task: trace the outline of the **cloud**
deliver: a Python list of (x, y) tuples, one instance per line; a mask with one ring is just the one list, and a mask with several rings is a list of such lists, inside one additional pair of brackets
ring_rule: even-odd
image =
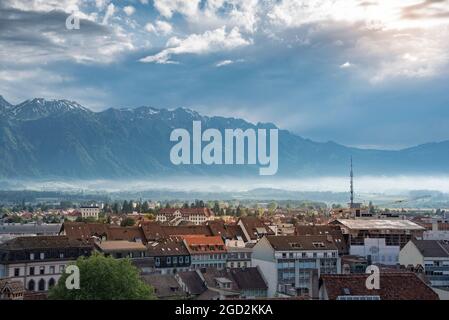
[(24, 65), (31, 64), (48, 64), (52, 62), (69, 60), (84, 63), (108, 63), (114, 61), (119, 54), (136, 49), (131, 40), (123, 30), (117, 27), (102, 25), (90, 20), (80, 18), (80, 30), (66, 30), (65, 25), (68, 14), (61, 11), (44, 12), (40, 11), (25, 11), (17, 9), (0, 9), (0, 27), (2, 31), (0, 35), (0, 48), (8, 48), (8, 50), (0, 50), (0, 64), (5, 64), (10, 66), (18, 64)]
[(115, 11), (115, 7), (113, 3), (110, 3), (107, 7), (105, 15), (103, 19), (102, 24), (108, 24), (110, 18), (114, 15)]
[(135, 12), (135, 8), (132, 6), (125, 6), (123, 9), (123, 10), (127, 16), (130, 16), (134, 14)]
[(160, 14), (166, 18), (171, 18), (174, 13), (179, 13), (186, 16), (194, 16), (198, 12), (199, 8), (200, 0), (154, 0), (154, 7), (158, 10)]
[(232, 60), (221, 60), (223, 61), (218, 61), (220, 62), (216, 63), (216, 67), (221, 67), (232, 64), (235, 62)]
[(202, 34), (192, 34), (183, 39), (173, 37), (169, 39), (166, 45), (167, 48), (156, 54), (140, 59), (141, 62), (148, 63), (159, 63), (159, 64), (174, 63), (170, 60), (173, 55), (188, 54), (205, 54), (213, 52), (231, 50), (240, 47), (246, 46), (251, 44), (252, 40), (243, 38), (238, 28), (234, 28), (230, 31), (226, 33), (226, 28), (222, 27), (211, 31), (207, 31)]
[(347, 62), (346, 62), (340, 65), (339, 67), (342, 69), (346, 69), (351, 67), (353, 66), (349, 61)]
[(244, 59), (231, 60), (227, 59), (228, 60), (223, 60), (216, 63), (215, 66), (218, 67), (222, 67), (233, 64), (237, 63), (244, 62)]

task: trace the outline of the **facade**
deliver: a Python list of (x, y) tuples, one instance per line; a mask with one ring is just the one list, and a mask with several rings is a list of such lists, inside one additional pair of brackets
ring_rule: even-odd
[(178, 239), (171, 239), (159, 242), (149, 242), (147, 245), (147, 251), (148, 257), (154, 261), (154, 268), (151, 270), (147, 270), (147, 272), (165, 274), (175, 274), (179, 272), (186, 271), (190, 269), (192, 263), (190, 254), (182, 240)]
[(98, 217), (100, 212), (100, 208), (97, 206), (81, 206), (79, 210), (83, 219), (90, 218), (94, 218), (92, 219), (98, 220)]
[(208, 208), (162, 208), (156, 215), (156, 221), (165, 223), (169, 223), (171, 225), (177, 225), (182, 222), (186, 222), (191, 223), (196, 225), (200, 225), (208, 221), (213, 219), (214, 215), (213, 211)]
[(318, 297), (318, 279), (321, 274), (333, 274), (340, 273), (341, 266), (337, 246), (325, 236), (267, 236), (263, 238), (254, 246), (252, 256), (252, 266), (258, 267), (267, 282), (268, 288), (268, 296), (273, 297), (277, 294), (292, 296), (296, 296), (307, 295), (313, 297)]
[(66, 236), (38, 236), (34, 237), (19, 237), (4, 243), (0, 247), (0, 278), (6, 278), (13, 281), (21, 281), (27, 290), (32, 291), (39, 291), (43, 292), (48, 291), (50, 287), (54, 286), (64, 271), (66, 266), (81, 256), (89, 256), (93, 250), (92, 246), (78, 241), (69, 240)]
[(246, 246), (243, 240), (226, 240), (227, 256), (227, 268), (248, 268), (252, 266), (251, 261), (252, 250), (252, 246)]
[(225, 244), (220, 236), (203, 236), (191, 235), (189, 236), (184, 236), (184, 244), (189, 252), (191, 257), (192, 268), (195, 269), (211, 267), (214, 267), (218, 269), (222, 269), (226, 268), (227, 254), (227, 250)]
[(431, 240), (412, 240), (400, 251), (399, 260), (400, 264), (406, 268), (423, 269), (423, 271), (433, 287), (449, 287), (449, 244), (447, 241)]

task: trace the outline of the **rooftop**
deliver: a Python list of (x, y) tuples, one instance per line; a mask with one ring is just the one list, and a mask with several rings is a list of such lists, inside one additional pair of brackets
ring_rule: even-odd
[(414, 244), (424, 257), (445, 257), (445, 258), (449, 257), (449, 243), (444, 241), (436, 240), (418, 240), (414, 239), (412, 240)]
[(282, 251), (290, 251), (295, 250), (299, 251), (306, 250), (338, 250), (332, 239), (330, 239), (326, 236), (308, 235), (304, 235), (302, 236), (268, 236), (266, 237), (268, 241), (275, 250)]
[(96, 243), (96, 246), (101, 249), (100, 250), (104, 252), (113, 251), (134, 251), (132, 250), (145, 251), (147, 247), (143, 244), (138, 242), (132, 242), (124, 240), (118, 240), (116, 241), (103, 241)]
[(322, 275), (320, 280), (321, 284), (325, 286), (326, 292), (330, 300), (335, 300), (339, 297), (344, 296), (379, 296), (381, 300), (439, 300), (438, 295), (415, 274), (411, 272), (391, 272), (380, 274), (380, 289), (367, 289), (365, 282), (367, 278), (367, 274), (333, 275)]
[(425, 228), (411, 221), (407, 220), (400, 220), (378, 219), (338, 219), (337, 222), (350, 229), (359, 230), (381, 230), (379, 229), (388, 230), (425, 230)]

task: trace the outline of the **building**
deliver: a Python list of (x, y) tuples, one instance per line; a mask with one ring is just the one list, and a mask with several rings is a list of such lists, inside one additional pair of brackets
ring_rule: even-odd
[(399, 261), (399, 253), (401, 248), (407, 244), (407, 242), (414, 238), (421, 237), (424, 230), (424, 228), (408, 220), (369, 219), (362, 219), (358, 220), (350, 219), (340, 219), (332, 222), (331, 225), (339, 225), (344, 235), (347, 237), (349, 245), (349, 254), (365, 257), (369, 264), (375, 264), (396, 265)]
[(322, 235), (331, 237), (334, 243), (338, 249), (340, 255), (345, 255), (349, 254), (349, 246), (346, 238), (341, 229), (338, 225), (297, 225), (295, 229), (295, 235)]
[(342, 264), (341, 270), (343, 274), (354, 274), (352, 273), (360, 274), (364, 274), (369, 265), (367, 259), (361, 256), (353, 256), (348, 255), (344, 256), (341, 256), (341, 266)]
[(98, 220), (99, 215), (100, 211), (100, 207), (95, 205), (93, 206), (81, 206), (79, 209), (81, 216), (83, 219), (90, 218), (97, 220)]
[(256, 217), (241, 217), (237, 223), (240, 227), (245, 237), (247, 242), (255, 243), (265, 235), (274, 235), (275, 232), (265, 225), (262, 220)]
[(0, 245), (0, 278), (6, 278), (15, 281), (21, 281), (27, 290), (32, 291), (48, 291), (50, 287), (54, 286), (64, 271), (66, 266), (81, 256), (89, 256), (94, 248), (90, 245), (76, 240), (71, 240), (64, 236), (36, 236), (34, 237), (18, 237)]
[(399, 257), (399, 262), (402, 266), (416, 270), (422, 269), (428, 279), (433, 287), (449, 287), (449, 242), (436, 240), (417, 240), (415, 239), (410, 241), (400, 252)]
[(187, 235), (183, 237), (184, 244), (190, 254), (192, 267), (194, 269), (210, 267), (213, 267), (218, 269), (222, 269), (226, 267), (227, 255), (227, 250), (225, 244), (220, 236)]
[(273, 298), (276, 294), (292, 296), (296, 296), (307, 295), (313, 297), (318, 297), (318, 279), (321, 274), (329, 274), (340, 273), (340, 260), (337, 248), (332, 240), (325, 236), (265, 236), (254, 246), (252, 256), (252, 265), (259, 268), (267, 283), (268, 287), (268, 296)]
[(227, 268), (247, 268), (251, 267), (251, 260), (252, 250), (253, 244), (247, 243), (247, 244), (242, 240), (226, 240), (227, 256)]
[(153, 274), (151, 275), (142, 275), (142, 280), (153, 288), (154, 292), (158, 299), (162, 299), (166, 300), (171, 299), (181, 300), (186, 298), (187, 294), (183, 291), (181, 287), (177, 281), (174, 275), (170, 274)]
[(25, 291), (23, 283), (21, 281), (5, 279), (0, 279), (0, 300), (23, 300)]
[(320, 300), (439, 300), (438, 295), (415, 274), (411, 272), (392, 272), (384, 273), (380, 272), (380, 289), (368, 289), (366, 285), (368, 274), (356, 274), (322, 275), (320, 279), (320, 285), (319, 296)]
[(166, 208), (160, 209), (156, 216), (156, 221), (167, 223), (171, 225), (177, 225), (183, 222), (188, 222), (196, 225), (200, 225), (214, 218), (214, 214), (212, 210), (208, 208), (203, 207), (199, 208)]
[(97, 240), (106, 241), (113, 241), (124, 240), (134, 242), (141, 242), (145, 243), (146, 239), (142, 228), (138, 227), (123, 227), (107, 224), (99, 223), (77, 222), (66, 222), (61, 226), (60, 235), (65, 235), (72, 240), (78, 240), (86, 242), (99, 241)]
[(261, 273), (257, 268), (235, 269), (225, 269), (219, 270), (215, 268), (203, 268), (192, 271), (186, 272), (181, 272), (175, 276), (181, 286), (188, 296), (200, 300), (214, 300), (237, 299), (254, 299), (267, 297), (267, 285)]
[(157, 242), (155, 241), (147, 243), (147, 255), (154, 263), (154, 268), (146, 271), (146, 273), (173, 274), (183, 271), (187, 271), (190, 269), (192, 262), (191, 256), (184, 243), (181, 239), (171, 239), (162, 241)]

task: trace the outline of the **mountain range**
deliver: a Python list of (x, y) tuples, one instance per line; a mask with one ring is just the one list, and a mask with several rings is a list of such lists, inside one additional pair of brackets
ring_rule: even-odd
[[(169, 138), (173, 128), (184, 128), (191, 130), (193, 120), (201, 121), (203, 128), (214, 128), (218, 129), (277, 128), (273, 123), (250, 123), (243, 119), (214, 116), (205, 116), (186, 108), (178, 108), (173, 110), (161, 109), (146, 106), (120, 109), (110, 108), (100, 112), (94, 112), (73, 101), (63, 100), (30, 99), (17, 105), (10, 104), (0, 95), (0, 178), (10, 179), (57, 178), (94, 179), (127, 178), (145, 178), (171, 176), (257, 176), (259, 166), (173, 165), (169, 159), (170, 150), (174, 143)], [(349, 174), (349, 157), (353, 157), (356, 174), (365, 175), (421, 174), (443, 175), (449, 173), (449, 141), (425, 144), (396, 151), (351, 148), (332, 142), (321, 143), (306, 139), (286, 130), (279, 129), (279, 168), (277, 177), (327, 176), (343, 176)], [(357, 128), (343, 126), (341, 130), (350, 130), (357, 134)]]

